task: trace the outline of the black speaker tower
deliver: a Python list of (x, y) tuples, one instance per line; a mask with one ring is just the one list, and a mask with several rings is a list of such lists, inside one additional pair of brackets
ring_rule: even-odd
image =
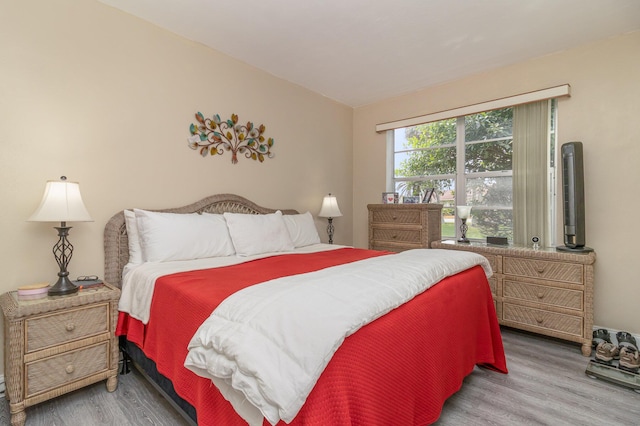
[(581, 142), (569, 142), (562, 145), (561, 149), (562, 163), (562, 181), (564, 224), (564, 246), (558, 246), (556, 249), (560, 251), (581, 252), (589, 252), (594, 250), (585, 246), (585, 218), (584, 185), (583, 151)]

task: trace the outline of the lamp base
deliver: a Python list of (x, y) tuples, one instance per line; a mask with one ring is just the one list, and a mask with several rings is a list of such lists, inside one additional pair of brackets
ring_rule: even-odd
[(461, 224), (460, 228), (461, 234), (461, 238), (458, 239), (457, 242), (462, 243), (470, 243), (470, 240), (466, 238), (466, 233), (468, 230), (468, 225), (466, 224), (467, 220), (466, 218), (461, 218)]
[(61, 222), (61, 227), (55, 227), (58, 232), (59, 239), (53, 248), (53, 252), (60, 269), (58, 273), (58, 280), (48, 291), (48, 296), (63, 296), (76, 293), (79, 289), (68, 279), (69, 273), (67, 267), (72, 257), (73, 251), (73, 245), (66, 239), (71, 228), (66, 226), (66, 222)]
[(71, 280), (69, 280), (67, 276), (60, 276), (58, 280), (48, 291), (48, 296), (62, 296), (74, 294), (78, 292), (78, 287), (73, 284)]
[(571, 248), (573, 247), (563, 246), (557, 246), (556, 249), (558, 251), (570, 252), (579, 253), (586, 253), (594, 251), (594, 249), (586, 246)]
[(333, 218), (329, 217), (328, 220), (327, 232), (329, 237), (328, 243), (331, 244), (333, 244), (334, 227), (332, 223)]

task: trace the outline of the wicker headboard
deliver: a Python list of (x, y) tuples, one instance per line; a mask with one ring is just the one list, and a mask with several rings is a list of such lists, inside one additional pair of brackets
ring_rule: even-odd
[[(105, 281), (117, 287), (121, 287), (122, 272), (129, 259), (128, 239), (123, 211), (120, 211), (111, 218), (105, 226), (104, 237), (105, 263), (104, 267)], [(225, 212), (253, 214), (263, 214), (274, 213), (276, 209), (262, 207), (240, 196), (231, 194), (218, 194), (203, 199), (195, 203), (181, 207), (153, 211), (177, 213), (201, 213), (205, 212), (221, 214)], [(287, 209), (281, 209), (283, 214), (297, 214), (297, 210)]]

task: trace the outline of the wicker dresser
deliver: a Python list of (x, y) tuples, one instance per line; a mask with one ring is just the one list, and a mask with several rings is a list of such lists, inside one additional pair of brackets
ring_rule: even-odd
[(521, 247), (489, 245), (481, 243), (464, 244), (451, 241), (440, 241), (432, 243), (432, 248), (436, 248), (471, 251), (481, 254), (488, 259), (495, 274), (490, 280), (500, 324), (562, 339), (582, 343), (582, 354), (589, 357), (592, 347), (594, 266), (596, 255), (592, 252), (583, 254), (577, 253), (559, 252), (554, 249), (537, 249)]
[(441, 204), (368, 204), (369, 216), (369, 248), (375, 250), (385, 250), (397, 252), (417, 248), (429, 248), (432, 241), (441, 240)]
[(76, 294), (62, 297), (48, 297), (43, 299), (27, 301), (18, 300), (16, 291), (5, 293), (0, 298), (0, 305), (4, 313), (5, 335), (5, 367), (6, 395), (10, 402), (11, 425), (24, 425), (26, 418), (24, 408), (105, 379), (107, 390), (113, 392), (117, 387), (118, 349), (115, 329), (117, 318), (117, 306), (120, 290), (109, 285), (95, 289), (82, 290)]

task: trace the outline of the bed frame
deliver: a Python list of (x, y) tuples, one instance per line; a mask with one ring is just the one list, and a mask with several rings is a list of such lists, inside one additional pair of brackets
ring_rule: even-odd
[[(129, 360), (133, 361), (134, 365), (151, 384), (192, 424), (196, 424), (196, 409), (183, 399), (176, 393), (170, 380), (158, 372), (155, 363), (144, 355), (142, 351), (134, 344), (121, 337), (120, 346), (123, 356), (123, 363), (121, 374), (129, 373)], [(122, 284), (122, 272), (129, 259), (128, 238), (123, 210), (112, 216), (105, 226), (104, 235), (105, 265), (105, 281), (120, 288)], [(157, 210), (152, 211), (184, 214), (193, 213), (212, 213), (221, 214), (226, 212), (252, 214), (267, 214), (276, 212), (278, 210), (260, 206), (241, 196), (230, 194), (219, 194), (207, 197), (195, 203), (176, 208)], [(298, 211), (291, 209), (279, 209), (284, 214), (298, 214)]]

